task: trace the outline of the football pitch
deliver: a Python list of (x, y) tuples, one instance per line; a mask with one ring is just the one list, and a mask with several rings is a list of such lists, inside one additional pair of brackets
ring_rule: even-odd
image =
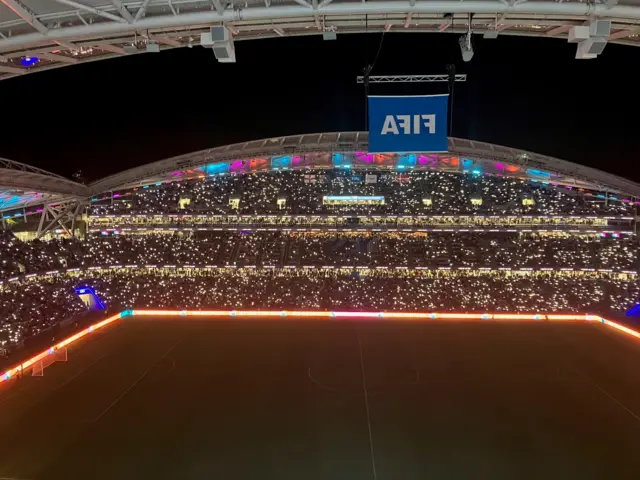
[(594, 323), (426, 321), (422, 322), (313, 320), (231, 320), (129, 317), (69, 347), (68, 360), (46, 368), (43, 378), (27, 376), (0, 387), (0, 478), (25, 480), (46, 479), (253, 479), (302, 480), (495, 479), (640, 478), (640, 411), (640, 341)]

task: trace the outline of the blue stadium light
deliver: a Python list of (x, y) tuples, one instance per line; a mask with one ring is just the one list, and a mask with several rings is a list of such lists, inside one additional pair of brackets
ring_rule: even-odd
[(527, 174), (539, 177), (550, 178), (551, 176), (552, 175), (548, 172), (546, 172), (534, 169), (527, 169)]
[(626, 312), (626, 316), (640, 316), (640, 304), (637, 304), (634, 306)]
[(21, 59), (21, 65), (25, 67), (30, 67), (34, 65), (39, 62), (39, 57), (26, 56)]
[(206, 174), (212, 176), (218, 174), (223, 175), (230, 168), (229, 163), (225, 162), (218, 162), (218, 163), (206, 165), (203, 169)]
[(482, 170), (478, 168), (474, 168), (471, 173), (474, 175), (480, 175), (482, 174)]

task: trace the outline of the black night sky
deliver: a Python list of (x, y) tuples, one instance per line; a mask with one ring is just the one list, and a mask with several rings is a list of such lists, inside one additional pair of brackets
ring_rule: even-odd
[[(58, 69), (0, 82), (0, 95), (3, 100), (0, 156), (21, 161), (68, 176), (80, 168), (89, 180), (152, 161), (205, 148), (252, 139), (311, 132), (359, 130), (364, 128), (364, 92), (355, 80), (367, 63), (373, 62), (382, 34), (338, 36), (338, 41), (324, 41), (319, 36), (236, 42), (237, 64), (217, 64), (211, 50), (200, 47), (178, 49), (158, 54), (145, 54)], [(562, 40), (502, 36), (494, 41), (475, 37), (475, 58), (466, 64), (461, 61), (456, 34), (387, 33), (372, 75), (446, 73), (446, 64), (455, 62), (458, 73), (468, 73), (467, 84), (456, 83), (452, 135), (525, 149), (589, 165), (640, 181), (638, 129), (640, 105), (636, 76), (628, 72), (640, 57), (640, 50), (610, 44), (597, 60), (574, 60), (575, 47)], [(446, 93), (446, 84), (372, 85), (371, 94), (419, 94)]]

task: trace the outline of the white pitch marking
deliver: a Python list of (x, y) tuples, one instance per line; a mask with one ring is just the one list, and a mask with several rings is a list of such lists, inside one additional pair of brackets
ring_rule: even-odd
[(153, 368), (161, 362), (165, 358), (169, 355), (178, 344), (181, 340), (177, 340), (159, 359), (155, 362), (136, 380), (126, 389), (107, 407), (90, 423), (96, 423), (114, 406), (131, 390), (147, 376)]

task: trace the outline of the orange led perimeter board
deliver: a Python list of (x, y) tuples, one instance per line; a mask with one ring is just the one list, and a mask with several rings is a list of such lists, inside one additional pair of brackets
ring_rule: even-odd
[(0, 383), (6, 381), (27, 370), (38, 362), (86, 336), (123, 318), (137, 316), (213, 317), (244, 318), (272, 318), (276, 317), (297, 318), (358, 319), (409, 320), (458, 320), (505, 321), (596, 321), (640, 339), (640, 333), (625, 326), (598, 316), (586, 314), (496, 313), (448, 313), (426, 312), (373, 312), (339, 311), (287, 310), (280, 311), (258, 310), (136, 310), (123, 311), (88, 327), (52, 346), (46, 350), (5, 371), (0, 377)]

